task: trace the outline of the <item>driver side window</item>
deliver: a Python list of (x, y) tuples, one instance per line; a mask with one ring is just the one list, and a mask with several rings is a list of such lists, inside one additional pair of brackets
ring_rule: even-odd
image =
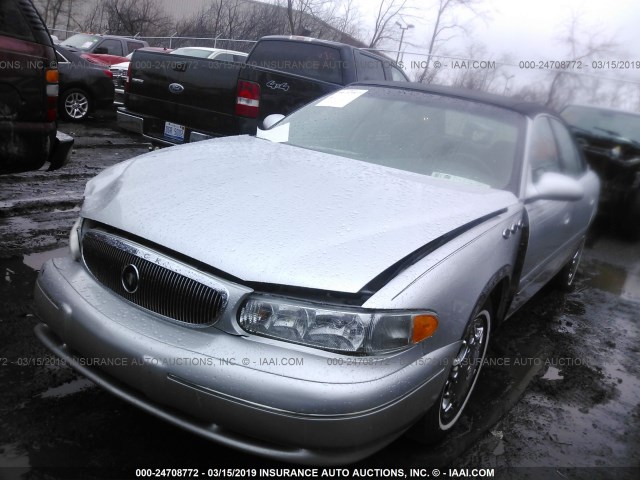
[(122, 46), (120, 42), (115, 40), (108, 39), (101, 42), (98, 48), (102, 48), (106, 49), (107, 53), (111, 55), (115, 55), (122, 56), (123, 54), (122, 50)]
[(555, 140), (548, 118), (543, 116), (537, 118), (534, 122), (530, 147), (529, 160), (533, 182), (535, 183), (543, 173), (550, 172), (561, 172), (562, 168)]

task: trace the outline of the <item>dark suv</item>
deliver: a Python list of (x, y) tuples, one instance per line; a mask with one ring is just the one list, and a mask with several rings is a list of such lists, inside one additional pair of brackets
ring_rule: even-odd
[(640, 114), (595, 106), (569, 105), (562, 110), (561, 115), (570, 126), (587, 159), (602, 181), (602, 189), (599, 208), (600, 215), (608, 217), (622, 233), (633, 239), (640, 239)]
[(39, 169), (46, 161), (50, 161), (50, 170), (59, 168), (67, 162), (73, 142), (72, 138), (57, 131), (58, 73), (55, 54), (51, 38), (44, 23), (30, 0), (1, 0), (0, 5), (0, 173), (8, 173)]

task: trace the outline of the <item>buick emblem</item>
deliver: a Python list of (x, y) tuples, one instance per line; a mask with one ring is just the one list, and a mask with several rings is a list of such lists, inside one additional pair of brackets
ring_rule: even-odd
[(127, 293), (131, 294), (135, 293), (138, 289), (139, 285), (139, 272), (136, 266), (132, 264), (128, 264), (123, 268), (121, 276), (121, 280), (123, 287)]
[(186, 89), (181, 84), (177, 83), (173, 83), (169, 85), (169, 92), (173, 94), (181, 94)]

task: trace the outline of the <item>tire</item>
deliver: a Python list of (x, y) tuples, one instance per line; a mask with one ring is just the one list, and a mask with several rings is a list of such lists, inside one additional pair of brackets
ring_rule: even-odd
[(91, 100), (88, 94), (84, 90), (77, 88), (73, 88), (63, 92), (60, 97), (59, 108), (62, 118), (68, 121), (77, 122), (83, 121), (87, 118), (92, 106)]
[(493, 320), (493, 311), (490, 300), (487, 300), (467, 324), (463, 333), (461, 346), (455, 357), (437, 401), (427, 412), (409, 431), (409, 436), (420, 443), (431, 445), (438, 443), (454, 426), (462, 414), (473, 391), (481, 370), (485, 358), (490, 337)]
[(585, 243), (585, 237), (580, 242), (567, 264), (564, 266), (556, 276), (554, 280), (556, 287), (563, 291), (571, 291), (573, 288), (575, 278), (580, 262)]

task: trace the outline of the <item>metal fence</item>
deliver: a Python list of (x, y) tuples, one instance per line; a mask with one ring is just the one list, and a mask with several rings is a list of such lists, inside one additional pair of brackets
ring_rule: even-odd
[[(187, 47), (193, 46), (210, 47), (248, 52), (256, 42), (255, 40), (246, 40), (219, 38), (222, 36), (212, 37), (193, 37), (172, 35), (172, 36), (137, 36), (127, 36), (129, 37), (147, 41), (150, 46), (169, 48)], [(62, 41), (75, 34), (87, 32), (81, 32), (58, 29), (50, 29), (51, 33)]]

